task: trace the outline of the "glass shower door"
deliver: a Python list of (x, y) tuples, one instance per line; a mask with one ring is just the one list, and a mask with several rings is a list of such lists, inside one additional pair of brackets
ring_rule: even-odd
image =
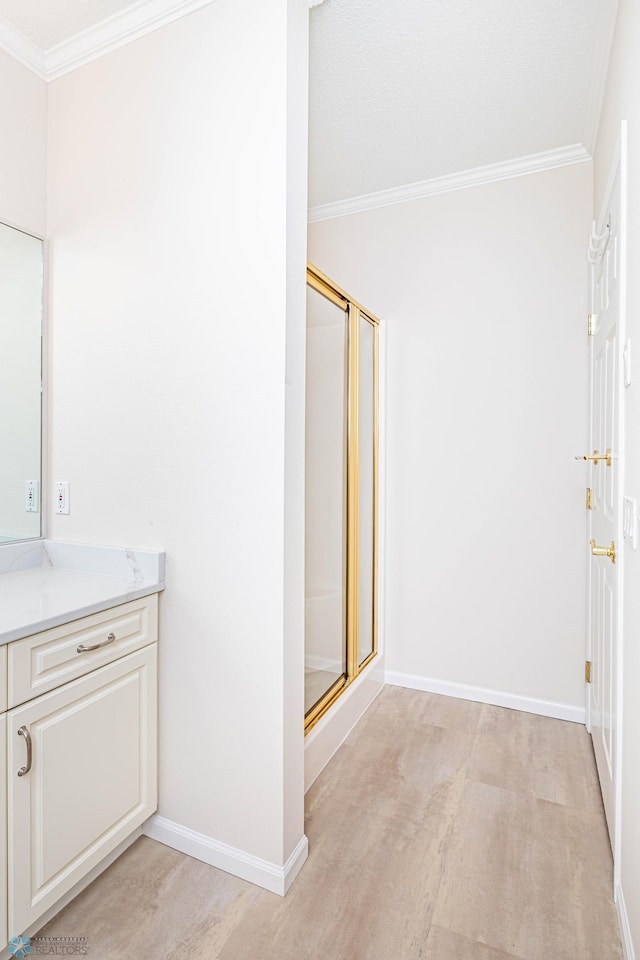
[(314, 267), (308, 266), (307, 281), (306, 459), (305, 730), (309, 730), (347, 686), (355, 680), (377, 653), (377, 548), (379, 321)]
[(305, 715), (320, 711), (325, 704), (347, 680), (346, 625), (346, 559), (347, 553), (346, 514), (348, 346), (348, 321), (346, 307), (339, 298), (331, 299), (311, 287), (307, 287), (306, 455), (305, 658)]

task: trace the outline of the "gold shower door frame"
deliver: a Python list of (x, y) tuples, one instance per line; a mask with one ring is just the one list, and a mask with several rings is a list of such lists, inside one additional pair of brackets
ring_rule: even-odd
[[(346, 608), (346, 674), (340, 677), (305, 715), (305, 734), (309, 731), (374, 658), (378, 651), (378, 496), (379, 472), (379, 319), (350, 296), (316, 267), (307, 263), (307, 285), (344, 310), (348, 319), (347, 465)], [(373, 386), (373, 523), (372, 618), (372, 650), (363, 661), (359, 663), (359, 638), (360, 506), (360, 328), (361, 319), (371, 324), (374, 333), (373, 348), (374, 363)]]

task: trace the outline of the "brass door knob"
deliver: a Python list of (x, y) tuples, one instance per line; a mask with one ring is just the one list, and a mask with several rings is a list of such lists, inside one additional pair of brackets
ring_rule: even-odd
[(590, 461), (596, 465), (600, 460), (604, 460), (608, 467), (612, 466), (612, 457), (611, 450), (609, 447), (605, 454), (599, 454), (597, 450), (594, 450), (593, 455), (578, 455), (573, 458), (577, 460)]
[(592, 556), (611, 558), (612, 563), (615, 564), (616, 558), (615, 542), (612, 540), (610, 547), (597, 546), (595, 539), (591, 539), (590, 543)]

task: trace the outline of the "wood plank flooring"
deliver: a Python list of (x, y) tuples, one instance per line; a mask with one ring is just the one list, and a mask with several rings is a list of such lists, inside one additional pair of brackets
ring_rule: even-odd
[(306, 796), (306, 830), (310, 845), (310, 858), (286, 898), (280, 898), (142, 837), (109, 869), (41, 931), (42, 936), (85, 936), (91, 960), (123, 960), (138, 956), (219, 960), (580, 960), (621, 960), (622, 954), (612, 896), (612, 863), (590, 740), (582, 726), (523, 713), (387, 686)]

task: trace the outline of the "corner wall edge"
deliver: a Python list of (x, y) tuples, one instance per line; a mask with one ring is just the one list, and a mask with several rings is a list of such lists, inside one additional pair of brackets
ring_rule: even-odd
[(308, 857), (308, 838), (303, 835), (284, 865), (279, 865), (252, 855), (243, 850), (236, 848), (156, 814), (143, 825), (143, 833), (150, 838), (226, 872), (255, 884), (281, 896), (286, 894)]

